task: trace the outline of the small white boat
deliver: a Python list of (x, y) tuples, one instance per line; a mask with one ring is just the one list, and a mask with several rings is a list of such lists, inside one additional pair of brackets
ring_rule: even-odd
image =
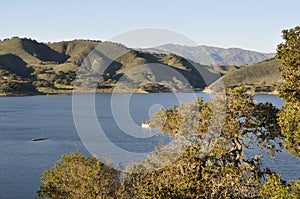
[(142, 122), (141, 125), (142, 128), (151, 128), (149, 123), (147, 122)]

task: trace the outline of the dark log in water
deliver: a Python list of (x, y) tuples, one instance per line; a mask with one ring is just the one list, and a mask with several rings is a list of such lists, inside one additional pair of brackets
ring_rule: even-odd
[(45, 140), (50, 138), (46, 137), (43, 137), (45, 138), (33, 138), (32, 141), (40, 141)]

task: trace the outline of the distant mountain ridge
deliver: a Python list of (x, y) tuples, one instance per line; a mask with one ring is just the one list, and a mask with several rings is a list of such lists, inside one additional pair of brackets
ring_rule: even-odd
[(176, 54), (185, 58), (204, 65), (238, 65), (236, 66), (251, 64), (260, 62), (274, 57), (276, 53), (264, 53), (236, 48), (222, 48), (203, 45), (195, 46), (186, 46), (171, 44), (161, 45), (156, 47), (139, 49), (140, 50), (152, 53), (163, 54)]

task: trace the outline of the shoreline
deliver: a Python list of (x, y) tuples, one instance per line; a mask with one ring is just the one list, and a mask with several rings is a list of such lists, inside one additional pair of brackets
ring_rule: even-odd
[[(269, 91), (271, 92), (265, 91), (261, 91), (251, 92), (254, 93), (256, 95), (279, 95), (279, 91), (277, 90), (273, 90), (275, 91)], [(217, 93), (215, 92), (210, 89), (205, 88), (204, 90), (200, 91), (201, 92), (209, 94), (213, 94)], [(248, 93), (248, 91), (245, 92)], [(251, 93), (250, 91), (249, 93)]]
[[(20, 97), (39, 96), (68, 96), (73, 95), (74, 91), (73, 89), (72, 91), (68, 92), (57, 92), (41, 93), (43, 92), (32, 94), (34, 93), (11, 94), (0, 94), (0, 97)], [(167, 93), (174, 93), (172, 92), (154, 92), (142, 91), (140, 90), (135, 92), (125, 91), (104, 91), (100, 90), (102, 91), (95, 91), (97, 92), (89, 91), (81, 91), (83, 92), (77, 91), (76, 93), (84, 94), (93, 93), (97, 94), (100, 93), (130, 93), (141, 94), (145, 94), (162, 93), (160, 94)], [(279, 95), (279, 93), (276, 89), (276, 91), (268, 92), (254, 92), (255, 95)], [(207, 94), (214, 94), (217, 92), (213, 92), (209, 90), (203, 89), (205, 90), (196, 90), (194, 91), (195, 93), (199, 92)], [(192, 93), (190, 92), (182, 92), (183, 93)], [(176, 92), (176, 93), (180, 93), (180, 92)]]

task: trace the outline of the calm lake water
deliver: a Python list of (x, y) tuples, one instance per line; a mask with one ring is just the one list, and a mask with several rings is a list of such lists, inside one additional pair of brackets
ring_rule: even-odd
[[(52, 167), (55, 161), (59, 160), (62, 154), (77, 150), (87, 155), (90, 154), (81, 141), (76, 129), (72, 113), (72, 96), (35, 96), (31, 97), (4, 97), (0, 98), (0, 178), (0, 199), (17, 198), (34, 198), (39, 187), (40, 179), (43, 171)], [(109, 132), (106, 137), (119, 147), (133, 153), (151, 152), (156, 145), (163, 140), (167, 142), (168, 138), (155, 136), (148, 138), (140, 138), (138, 139), (126, 134), (121, 130), (129, 120), (122, 115), (118, 118), (118, 111), (124, 113), (128, 106), (128, 112), (138, 127), (143, 120), (147, 120), (152, 113), (158, 110), (160, 106), (169, 107), (178, 103), (177, 97), (172, 94), (133, 94), (128, 102), (129, 96), (126, 94), (119, 94), (113, 104), (122, 110), (116, 110), (117, 116), (112, 114), (111, 107), (112, 105), (111, 94), (97, 94), (95, 99), (96, 113), (99, 124), (104, 131)], [(277, 171), (282, 171), (284, 179), (297, 179), (300, 175), (300, 159), (296, 159), (289, 155), (286, 150), (280, 153), (275, 160), (266, 159), (264, 163)], [(280, 108), (283, 103), (276, 95), (256, 95), (257, 102), (271, 102)], [(194, 98), (189, 95), (183, 95), (181, 99), (186, 102), (191, 102)], [(31, 138), (41, 138), (48, 137), (49, 139), (41, 141), (33, 142)], [(196, 94), (205, 98), (203, 99), (209, 99), (210, 95), (202, 93)], [(114, 118), (119, 120), (116, 124)], [(90, 142), (86, 139), (83, 143)], [(132, 128), (133, 132), (138, 129)], [(121, 123), (121, 127), (116, 125)]]

